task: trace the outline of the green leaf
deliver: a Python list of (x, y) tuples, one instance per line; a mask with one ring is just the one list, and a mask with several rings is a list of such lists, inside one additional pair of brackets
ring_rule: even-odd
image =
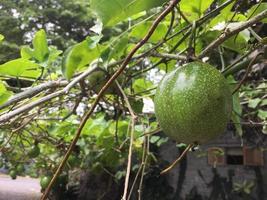
[(23, 46), (20, 51), (21, 58), (28, 59), (34, 58), (34, 50), (32, 49), (28, 46)]
[(252, 108), (256, 108), (261, 101), (261, 99), (260, 98), (256, 98), (254, 99), (250, 99), (248, 103), (248, 107)]
[(260, 102), (260, 106), (266, 106), (267, 104), (267, 99), (263, 99), (261, 103)]
[(134, 81), (133, 85), (133, 89), (135, 93), (138, 93), (151, 89), (153, 86), (152, 82), (144, 79), (142, 78), (140, 79), (138, 79)]
[(7, 90), (5, 87), (5, 86), (1, 80), (0, 82), (0, 105), (6, 102), (12, 94), (12, 92), (8, 91)]
[(158, 6), (162, 6), (164, 3), (169, 1), (165, 0), (145, 0), (147, 1), (141, 0), (111, 0), (113, 1), (107, 0), (90, 0), (90, 5), (92, 9), (97, 15), (98, 17), (102, 22), (104, 26), (111, 26), (117, 24), (117, 23), (125, 20), (133, 15), (138, 13), (142, 11), (145, 11)]
[(129, 122), (124, 120), (119, 120), (118, 122), (114, 121), (109, 125), (108, 130), (110, 134), (110, 135), (114, 136), (116, 132), (116, 134), (119, 136), (117, 137), (122, 137), (126, 135), (127, 135), (128, 128), (129, 124)]
[(39, 62), (43, 62), (48, 58), (49, 52), (46, 36), (46, 34), (44, 30), (42, 29), (36, 33), (33, 40), (34, 56)]
[(50, 51), (47, 63), (50, 64), (57, 59), (60, 54), (62, 54), (62, 51), (57, 49), (56, 47), (52, 46), (49, 47), (49, 53)]
[(213, 1), (214, 0), (189, 0), (191, 1), (186, 0), (182, 0), (180, 3), (180, 8), (181, 10), (188, 20), (193, 21), (200, 18), (209, 7)]
[[(135, 27), (130, 34), (131, 37), (135, 37), (135, 38), (139, 39), (143, 38), (151, 26), (152, 24), (152, 22), (145, 22)], [(155, 43), (161, 40), (165, 35), (168, 29), (166, 24), (162, 23), (158, 25), (157, 29), (158, 30), (154, 32), (149, 40), (151, 42), (155, 42)]]
[[(248, 12), (247, 16), (251, 18), (252, 17), (253, 17), (266, 10), (267, 10), (267, 3), (260, 3), (260, 5), (258, 4), (254, 5)], [(267, 18), (263, 18), (265, 19), (261, 20), (262, 22), (267, 23)]]
[(210, 27), (212, 27), (216, 25), (221, 22), (226, 22), (230, 19), (232, 18), (232, 17), (235, 13), (231, 11), (233, 6), (236, 3), (234, 2), (233, 2), (227, 6), (221, 11), (219, 15), (218, 15), (214, 18), (213, 18), (209, 24)]
[(101, 115), (97, 117), (99, 118), (93, 119), (90, 118), (89, 121), (88, 119), (82, 131), (82, 134), (85, 135), (89, 136), (92, 135), (96, 136), (97, 138), (101, 136), (101, 135), (105, 130), (108, 126), (108, 124), (106, 120), (104, 119), (104, 115)]
[[(250, 37), (249, 31), (247, 30), (243, 30), (236, 36), (234, 36), (225, 41), (222, 45), (227, 48), (239, 53), (241, 53), (245, 51), (248, 46), (248, 41)], [(219, 25), (214, 27), (209, 31), (203, 34), (203, 39), (207, 41), (207, 43), (211, 42), (212, 41), (216, 38), (218, 38), (221, 33), (220, 29), (221, 30), (223, 30), (226, 24), (221, 24)], [(233, 27), (237, 25), (237, 23), (234, 23), (230, 26)]]
[(62, 64), (62, 72), (65, 77), (69, 80), (70, 80), (76, 70), (88, 64), (95, 59), (99, 57), (100, 53), (100, 50), (97, 44), (101, 38), (101, 36), (97, 36), (93, 37), (88, 37), (83, 41), (73, 46), (68, 48), (63, 55)]
[(165, 138), (161, 138), (159, 141), (158, 139), (157, 146), (160, 146), (168, 141), (169, 138), (167, 137), (163, 137)]
[[(262, 129), (263, 134), (267, 134), (267, 125), (265, 125), (264, 125)], [(265, 123), (266, 124), (266, 120)]]
[[(237, 92), (232, 96), (233, 100), (233, 110), (231, 118), (234, 123), (234, 125), (239, 136), (242, 136), (243, 133), (241, 124), (241, 120), (240, 116), (242, 116), (242, 108), (240, 103), (239, 92)], [(236, 82), (233, 76), (229, 76), (227, 77), (227, 81), (232, 87), (230, 88), (234, 89), (236, 86), (232, 83), (236, 83)]]
[(0, 73), (1, 75), (5, 75), (19, 77), (37, 78), (40, 74), (41, 72), (37, 64), (29, 60), (23, 58), (19, 58), (0, 65)]
[(124, 50), (125, 52), (129, 39), (129, 38), (128, 34), (126, 34), (121, 37), (120, 36), (115, 39), (115, 41), (111, 42), (107, 48), (105, 49), (101, 55), (101, 58), (105, 61), (110, 61), (112, 59), (118, 60), (123, 54), (124, 56)]
[(157, 142), (158, 140), (159, 142), (160, 136), (151, 136), (150, 139), (150, 141), (152, 144)]
[(265, 120), (267, 119), (267, 111), (263, 110), (259, 109), (261, 110), (258, 110), (258, 114), (257, 114), (260, 119)]
[(131, 105), (134, 112), (137, 113), (142, 113), (143, 108), (144, 106), (143, 99), (129, 99)]
[(0, 44), (4, 38), (4, 37), (1, 33), (0, 36)]

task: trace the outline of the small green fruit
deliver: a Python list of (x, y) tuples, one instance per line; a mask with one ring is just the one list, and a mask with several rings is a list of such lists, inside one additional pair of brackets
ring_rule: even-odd
[(25, 169), (23, 164), (19, 164), (16, 166), (16, 170), (19, 174), (24, 172)]
[(232, 97), (230, 89), (225, 79), (217, 69), (207, 64), (199, 62), (192, 62), (174, 70), (167, 74), (161, 81), (156, 91), (154, 100), (155, 106), (155, 113), (159, 123), (165, 134), (179, 142), (189, 144), (195, 143), (202, 144), (222, 134), (225, 129), (231, 115), (232, 105)]
[(15, 170), (11, 170), (9, 173), (9, 174), (12, 179), (16, 179), (17, 177), (17, 171)]
[[(99, 68), (100, 69), (97, 69), (88, 76), (87, 79), (89, 83), (88, 84), (90, 85), (88, 85), (90, 89), (97, 93), (99, 93), (99, 92), (108, 80), (110, 76), (109, 76), (108, 72), (103, 69)], [(113, 83), (112, 83), (110, 87), (105, 91), (105, 94), (118, 94), (119, 92), (119, 90), (115, 82)], [(118, 77), (117, 81), (120, 82), (122, 81), (122, 76)]]
[(42, 178), (41, 176), (40, 183), (41, 189), (43, 190), (47, 188), (52, 178), (49, 176), (43, 176)]
[(38, 146), (39, 145), (34, 145), (30, 150), (28, 153), (28, 156), (31, 158), (35, 158), (40, 154), (40, 150)]

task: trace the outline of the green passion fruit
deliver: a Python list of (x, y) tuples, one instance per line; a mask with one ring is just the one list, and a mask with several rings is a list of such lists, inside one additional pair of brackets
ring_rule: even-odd
[(17, 177), (17, 171), (13, 169), (11, 170), (10, 170), (9, 174), (12, 179), (16, 179)]
[(43, 190), (47, 188), (52, 178), (51, 176), (43, 176), (42, 178), (41, 176), (40, 183), (41, 189)]
[[(87, 79), (89, 83), (89, 88), (93, 90), (94, 92), (99, 93), (99, 92), (108, 80), (110, 77), (109, 73), (103, 69), (102, 68), (98, 68), (87, 77)], [(112, 83), (110, 87), (106, 90), (105, 94), (118, 94), (119, 91), (115, 82), (113, 83)], [(122, 79), (121, 76), (117, 79), (117, 81), (121, 82)]]
[(28, 155), (30, 158), (34, 158), (38, 157), (38, 156), (40, 153), (40, 149), (38, 145), (35, 145), (29, 150)]
[(16, 171), (20, 174), (24, 172), (25, 170), (24, 165), (22, 164), (18, 164), (16, 167)]
[(191, 62), (166, 74), (158, 85), (154, 100), (156, 117), (164, 133), (178, 142), (188, 144), (203, 144), (215, 138), (223, 133), (231, 116), (232, 104), (232, 97), (230, 88), (224, 76), (215, 68), (209, 64), (198, 62)]

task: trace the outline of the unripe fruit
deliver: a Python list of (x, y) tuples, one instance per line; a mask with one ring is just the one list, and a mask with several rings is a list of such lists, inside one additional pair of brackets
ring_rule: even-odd
[(40, 150), (38, 146), (39, 145), (34, 145), (30, 150), (28, 153), (28, 156), (31, 158), (35, 158), (40, 154)]
[(217, 69), (207, 64), (199, 62), (192, 62), (174, 70), (167, 74), (160, 82), (156, 92), (154, 100), (155, 106), (155, 113), (158, 121), (165, 134), (179, 142), (189, 144), (197, 143), (202, 144), (207, 142), (223, 133), (230, 118), (232, 107), (232, 97), (230, 89), (225, 79)]
[[(93, 90), (94, 92), (99, 93), (99, 92), (108, 80), (110, 76), (109, 76), (108, 72), (100, 68), (98, 69), (97, 69), (88, 76), (87, 79), (89, 83), (89, 88)], [(110, 87), (105, 91), (105, 94), (117, 94), (119, 91), (115, 82), (113, 83), (112, 83)], [(121, 82), (122, 79), (120, 75), (117, 80), (119, 82)]]
[(12, 179), (16, 179), (17, 177), (17, 171), (15, 170), (11, 170), (9, 173), (9, 174)]
[(18, 164), (16, 167), (16, 169), (19, 174), (24, 172), (25, 169), (23, 164)]
[(43, 190), (47, 188), (51, 180), (51, 177), (49, 176), (43, 176), (42, 178), (41, 176), (40, 183), (41, 189)]

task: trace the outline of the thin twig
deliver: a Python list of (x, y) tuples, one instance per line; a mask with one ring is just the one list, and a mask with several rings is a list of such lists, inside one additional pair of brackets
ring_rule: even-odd
[(175, 60), (182, 60), (184, 61), (188, 58), (184, 55), (175, 54), (161, 53), (152, 53), (151, 55), (152, 57), (156, 57), (168, 59)]
[(147, 142), (146, 149), (146, 156), (143, 167), (140, 180), (138, 191), (138, 200), (141, 200), (142, 194), (142, 189), (144, 177), (145, 173), (146, 165), (148, 161), (148, 159), (150, 148), (150, 144), (149, 146), (150, 142), (149, 135), (147, 137), (146, 144)]
[(187, 153), (187, 152), (195, 145), (191, 144), (186, 147), (186, 148), (178, 158), (168, 167), (162, 171), (161, 171), (160, 175), (162, 175), (166, 173), (172, 169), (174, 166), (175, 168), (175, 166)]
[(254, 50), (253, 48), (252, 50), (251, 50), (247, 52), (243, 55), (238, 58), (234, 61), (228, 66), (223, 70), (222, 69), (221, 73), (224, 74), (230, 69), (241, 61), (245, 58), (249, 56)]
[(17, 128), (11, 131), (11, 134), (7, 140), (0, 148), (0, 154), (5, 147), (11, 140), (15, 133), (22, 129), (29, 124), (36, 115), (32, 115), (31, 117), (25, 120), (25, 122), (24, 122)]
[(171, 18), (169, 26), (167, 31), (163, 39), (164, 41), (167, 37), (171, 32), (174, 24), (175, 16), (175, 11), (174, 8), (171, 12)]
[(208, 45), (198, 56), (200, 59), (204, 57), (211, 51), (217, 47), (225, 41), (236, 34), (247, 28), (260, 21), (266, 17), (267, 17), (267, 10), (263, 11), (254, 17), (247, 21), (242, 23), (241, 25), (236, 27), (231, 30), (228, 29), (222, 33), (219, 37)]
[(76, 144), (80, 136), (82, 130), (86, 122), (92, 114), (94, 111), (98, 103), (106, 90), (110, 87), (113, 82), (124, 70), (136, 52), (147, 42), (154, 32), (159, 24), (171, 11), (179, 1), (180, 0), (171, 0), (170, 3), (156, 19), (153, 23), (152, 25), (143, 39), (138, 43), (135, 46), (130, 52), (123, 62), (119, 69), (114, 73), (111, 77), (101, 89), (92, 106), (90, 110), (86, 113), (84, 115), (74, 137), (74, 138), (65, 155), (48, 186), (41, 198), (41, 200), (45, 200), (47, 197), (51, 189), (57, 178), (64, 166), (68, 158)]
[(134, 112), (129, 102), (128, 98), (123, 90), (117, 81), (115, 79), (116, 84), (120, 91), (126, 103), (126, 105), (130, 113), (131, 117), (130, 134), (130, 143), (129, 147), (128, 160), (126, 173), (125, 182), (124, 191), (123, 195), (122, 200), (126, 200), (127, 198), (127, 196), (129, 181), (131, 169), (132, 151), (134, 136), (135, 126), (135, 122), (137, 118), (137, 117)]
[(148, 137), (149, 136), (145, 137), (143, 144), (143, 150), (141, 162), (140, 166), (137, 172), (132, 185), (129, 193), (128, 198), (127, 200), (130, 200), (132, 192), (133, 192), (134, 187), (136, 183), (140, 173), (141, 173), (143, 168), (145, 165), (145, 161), (148, 155), (147, 154), (147, 141)]
[(32, 88), (30, 88), (22, 92), (15, 95), (9, 100), (0, 106), (0, 110), (9, 106), (25, 99), (28, 98), (32, 97), (41, 92), (45, 90), (59, 87), (63, 87), (67, 85), (68, 83), (67, 81), (63, 81), (60, 80), (56, 81), (51, 81), (44, 83)]
[(83, 98), (82, 93), (76, 100), (74, 105), (71, 111), (72, 112), (70, 112), (64, 117), (63, 117), (62, 121), (64, 121), (70, 117), (71, 115), (75, 114), (77, 109), (80, 104), (80, 102), (81, 102)]
[[(123, 195), (122, 200), (126, 200), (127, 199), (127, 195), (129, 182), (131, 169), (132, 157), (132, 151), (134, 139), (135, 123), (136, 119), (134, 114), (131, 118), (130, 133), (130, 140), (128, 156), (128, 160), (126, 174), (124, 186), (124, 191)], [(128, 107), (129, 110), (132, 110), (130, 109), (132, 108)]]
[(219, 46), (218, 49), (221, 62), (221, 66), (222, 64), (221, 68), (222, 72), (225, 68), (225, 63), (223, 55), (223, 47)]
[(259, 55), (261, 55), (261, 53), (258, 53), (250, 62), (245, 73), (245, 74), (235, 89), (233, 90), (232, 95), (236, 93), (240, 88), (246, 79), (249, 73), (250, 72), (253, 65)]
[(85, 78), (93, 72), (94, 72), (97, 67), (91, 67), (93, 68), (89, 68), (80, 75), (77, 77), (72, 81), (64, 88), (63, 89), (50, 94), (39, 99), (28, 104), (22, 106), (12, 111), (1, 116), (0, 117), (0, 123), (6, 122), (7, 121), (15, 116), (28, 111), (50, 100), (63, 95), (69, 92), (69, 90), (73, 87), (81, 80)]
[(158, 133), (163, 130), (160, 128), (157, 129), (149, 132), (147, 132), (139, 136), (141, 137), (149, 135), (153, 135)]

